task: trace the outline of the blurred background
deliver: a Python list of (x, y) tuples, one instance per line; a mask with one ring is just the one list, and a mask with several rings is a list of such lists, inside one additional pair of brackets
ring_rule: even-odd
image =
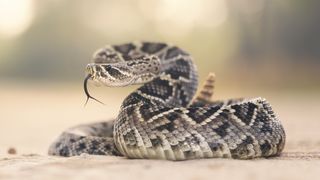
[(103, 106), (91, 101), (84, 109), (85, 96), (82, 91), (82, 82), (84, 78), (84, 69), (96, 49), (108, 44), (118, 44), (137, 40), (169, 42), (177, 45), (192, 54), (198, 67), (201, 83), (209, 72), (215, 72), (217, 77), (216, 94), (218, 98), (263, 96), (269, 100), (287, 129), (288, 137), (287, 151), (302, 146), (309, 150), (320, 145), (318, 130), (319, 124), (320, 96), (320, 38), (319, 9), (320, 1), (312, 0), (184, 0), (66, 0), (0, 0), (0, 115), (0, 153), (6, 153), (7, 148), (14, 147), (25, 153), (45, 153), (48, 145), (65, 128), (78, 124), (116, 117), (121, 102), (135, 87), (112, 89), (111, 88), (90, 86), (91, 94), (107, 104)]

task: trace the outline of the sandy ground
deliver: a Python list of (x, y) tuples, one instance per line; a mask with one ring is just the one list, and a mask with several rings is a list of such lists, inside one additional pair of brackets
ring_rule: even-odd
[[(85, 155), (69, 158), (51, 157), (46, 155), (48, 146), (57, 135), (65, 129), (80, 123), (85, 123), (109, 119), (116, 116), (120, 104), (125, 95), (114, 95), (114, 90), (104, 89), (100, 91), (96, 89), (91, 90), (107, 105), (103, 106), (91, 101), (86, 108), (83, 107), (84, 97), (80, 86), (57, 85), (49, 84), (28, 86), (7, 84), (5, 87), (2, 83), (0, 90), (0, 111), (1, 115), (0, 124), (0, 179), (92, 179), (174, 179), (188, 179), (192, 180), (203, 179), (295, 179), (319, 179), (320, 165), (320, 118), (320, 95), (315, 93), (300, 93), (272, 92), (225, 91), (219, 93), (219, 88), (217, 95), (222, 98), (242, 95), (247, 96), (253, 96), (262, 95), (270, 101), (283, 124), (287, 135), (287, 141), (284, 152), (281, 157), (267, 159), (245, 160), (215, 159), (197, 160), (178, 162), (173, 162), (154, 160), (130, 160), (119, 157), (110, 157)], [(11, 146), (17, 150), (17, 155), (8, 155), (7, 151)]]

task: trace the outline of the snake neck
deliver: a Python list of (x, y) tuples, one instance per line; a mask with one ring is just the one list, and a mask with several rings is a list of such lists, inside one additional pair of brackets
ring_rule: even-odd
[(195, 67), (190, 56), (181, 52), (184, 52), (176, 47), (172, 47), (178, 52), (174, 57), (167, 59), (170, 48), (164, 53), (159, 55), (160, 61), (160, 72), (158, 76), (151, 81), (143, 85), (135, 91), (128, 96), (122, 104), (122, 108), (138, 104), (146, 104), (153, 105), (159, 107), (184, 107), (188, 106), (192, 99), (197, 89), (198, 82), (197, 77), (197, 72)]

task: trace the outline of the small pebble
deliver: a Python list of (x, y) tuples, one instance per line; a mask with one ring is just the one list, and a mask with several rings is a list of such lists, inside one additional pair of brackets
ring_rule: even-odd
[(17, 152), (15, 148), (11, 147), (12, 148), (9, 148), (7, 152), (9, 153), (7, 154), (13, 154), (11, 155), (17, 154)]

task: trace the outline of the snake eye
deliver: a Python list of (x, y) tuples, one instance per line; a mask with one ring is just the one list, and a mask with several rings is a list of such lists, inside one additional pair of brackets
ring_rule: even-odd
[(106, 71), (108, 71), (112, 69), (111, 65), (106, 65), (105, 68)]

